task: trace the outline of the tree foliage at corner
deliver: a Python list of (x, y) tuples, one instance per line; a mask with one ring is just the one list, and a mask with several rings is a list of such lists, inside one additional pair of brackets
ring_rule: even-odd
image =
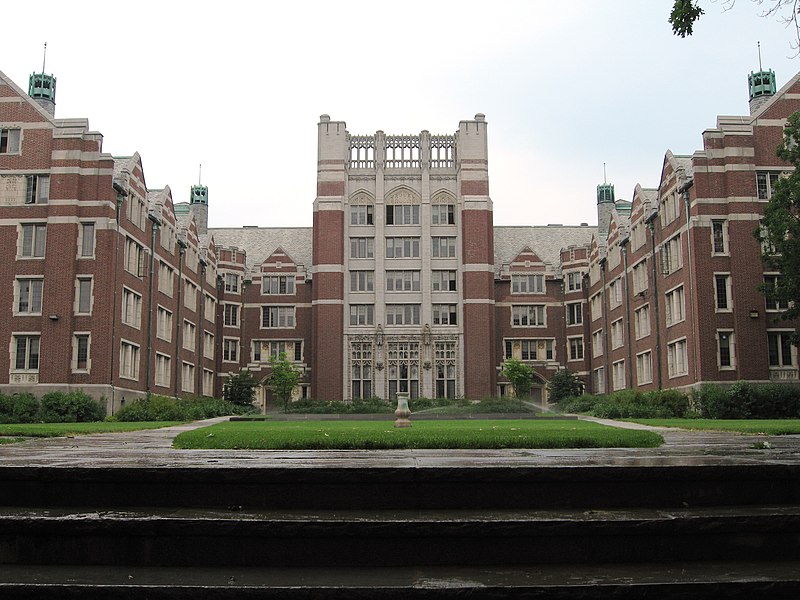
[(229, 375), (223, 387), (223, 395), (224, 399), (234, 404), (245, 406), (252, 404), (255, 398), (255, 389), (258, 385), (258, 381), (254, 377), (249, 370), (246, 369), (237, 374)]
[(283, 405), (285, 414), (288, 410), (288, 404), (294, 389), (298, 384), (300, 379), (300, 371), (287, 358), (286, 353), (282, 352), (277, 356), (270, 356), (269, 360), (272, 370), (266, 381), (268, 386)]
[[(781, 320), (796, 319), (800, 314), (800, 111), (789, 116), (784, 132), (784, 138), (777, 151), (778, 157), (795, 167), (793, 171), (777, 180), (773, 188), (772, 196), (766, 206), (761, 221), (761, 227), (755, 234), (762, 246), (764, 261), (769, 268), (781, 273), (776, 285), (763, 285), (762, 290), (768, 299), (778, 301), (781, 306), (787, 306), (780, 315)], [(793, 341), (796, 345), (800, 340), (795, 332)]]
[(533, 371), (530, 366), (516, 359), (506, 359), (503, 364), (501, 370), (501, 374), (507, 378), (512, 385), (517, 398), (523, 398), (529, 395), (532, 385), (532, 379)]
[(693, 34), (693, 27), (695, 23), (705, 11), (698, 5), (697, 0), (675, 0), (669, 19), (674, 34), (684, 38)]
[(577, 375), (568, 369), (563, 369), (556, 372), (548, 383), (549, 401), (555, 403), (559, 402), (563, 399), (582, 395), (584, 390), (584, 383)]

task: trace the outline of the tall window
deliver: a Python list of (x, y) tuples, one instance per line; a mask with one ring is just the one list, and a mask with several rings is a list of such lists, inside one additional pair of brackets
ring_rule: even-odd
[(732, 331), (717, 331), (718, 361), (720, 369), (729, 369), (735, 367), (734, 335)]
[(371, 342), (353, 342), (351, 345), (351, 395), (352, 399), (367, 399), (371, 398), (373, 394), (372, 379), (372, 368), (373, 348)]
[(621, 318), (611, 323), (611, 343), (612, 349), (614, 349), (622, 347), (624, 340), (623, 320)]
[(666, 299), (665, 307), (666, 315), (666, 324), (669, 326), (682, 321), (685, 319), (684, 304), (684, 290), (683, 286), (681, 286), (667, 293), (665, 297)]
[(571, 272), (566, 274), (567, 286), (567, 291), (574, 291), (581, 290), (582, 286), (583, 272)]
[(441, 398), (454, 398), (456, 395), (456, 342), (436, 342), (434, 348), (436, 397)]
[(80, 228), (80, 257), (85, 258), (94, 257), (95, 241), (95, 223), (81, 223)]
[(662, 250), (662, 273), (668, 274), (682, 268), (683, 264), (683, 256), (681, 242), (681, 235), (679, 234), (664, 243)]
[(184, 320), (183, 325), (183, 348), (190, 352), (194, 352), (196, 347), (197, 331), (196, 325), (188, 320)]
[(601, 393), (605, 393), (606, 386), (605, 377), (604, 367), (599, 367), (593, 370), (592, 376), (592, 380), (594, 393), (600, 394)]
[(768, 347), (769, 363), (770, 367), (790, 367), (795, 365), (795, 359), (793, 353), (793, 347), (791, 343), (791, 332), (785, 331), (768, 331)]
[(419, 344), (415, 342), (389, 342), (387, 351), (389, 394), (390, 400), (395, 400), (397, 392), (408, 392), (413, 399), (419, 397), (419, 380), (420, 358)]
[(513, 358), (517, 360), (528, 361), (549, 361), (554, 360), (554, 351), (555, 347), (554, 340), (550, 339), (505, 339), (505, 358)]
[(714, 278), (715, 286), (715, 305), (717, 312), (726, 312), (732, 310), (730, 275), (724, 274), (715, 274)]
[(143, 247), (131, 238), (126, 238), (125, 243), (125, 270), (138, 277), (143, 277), (145, 273), (144, 270), (144, 251)]
[(638, 385), (642, 385), (652, 383), (652, 355), (651, 351), (646, 351), (636, 355), (637, 381)]
[(618, 307), (622, 303), (623, 291), (623, 282), (621, 277), (618, 277), (609, 283), (609, 303), (611, 309)]
[(21, 278), (17, 280), (18, 293), (17, 308), (17, 314), (40, 314), (42, 310), (43, 288), (43, 279)]
[(90, 345), (90, 335), (87, 333), (74, 334), (73, 341), (73, 354), (72, 371), (88, 372), (90, 367), (89, 351)]
[(229, 362), (238, 362), (238, 358), (239, 340), (227, 338), (223, 340), (223, 360)]
[(643, 259), (633, 267), (633, 290), (634, 294), (642, 294), (648, 287), (648, 280), (647, 259)]
[(645, 305), (636, 310), (634, 314), (634, 320), (635, 336), (637, 340), (649, 335), (651, 330), (650, 323), (650, 309), (649, 305)]
[(688, 374), (687, 343), (686, 339), (682, 339), (668, 344), (667, 352), (668, 372), (669, 377), (676, 377)]
[(386, 321), (387, 325), (420, 325), (420, 304), (386, 304)]
[(350, 258), (374, 258), (374, 238), (369, 237), (350, 237)]
[(47, 175), (26, 175), (26, 193), (25, 204), (45, 204), (49, 201), (50, 183), (50, 177)]
[(385, 207), (386, 221), (386, 225), (418, 225), (420, 222), (420, 209), (419, 205), (388, 205)]
[(290, 295), (295, 293), (295, 275), (280, 275), (266, 276), (266, 275), (262, 277), (262, 293), (268, 295)]
[(188, 281), (184, 281), (184, 306), (188, 309), (192, 311), (196, 311), (197, 305), (197, 300), (198, 290), (197, 286), (193, 283), (187, 280)]
[(420, 271), (416, 270), (412, 271), (398, 271), (392, 270), (386, 272), (386, 291), (420, 291)]
[(596, 358), (602, 355), (604, 351), (603, 344), (603, 330), (602, 329), (595, 331), (592, 335), (592, 356)]
[(203, 357), (214, 360), (214, 335), (208, 331), (204, 331), (203, 353)]
[(766, 302), (766, 311), (779, 311), (788, 309), (789, 305), (786, 299), (779, 298), (777, 293), (780, 289), (781, 281), (781, 275), (764, 275), (764, 283)]
[(542, 305), (512, 305), (512, 326), (523, 327), (541, 327), (545, 326), (545, 307)]
[(40, 258), (45, 256), (46, 236), (46, 224), (36, 223), (38, 224), (21, 224), (21, 233), (20, 256), (24, 258)]
[(374, 325), (374, 305), (370, 304), (350, 304), (350, 326), (367, 325)]
[(434, 225), (451, 225), (455, 224), (455, 207), (451, 204), (444, 204), (440, 205), (431, 205), (431, 223)]
[(295, 324), (294, 306), (264, 306), (262, 309), (262, 328), (293, 328)]
[(756, 175), (757, 179), (757, 195), (759, 200), (769, 200), (773, 194), (777, 183), (780, 177), (781, 173), (780, 171), (757, 171)]
[(621, 360), (613, 363), (612, 366), (612, 381), (614, 390), (620, 390), (626, 388), (625, 372), (625, 360)]
[(127, 288), (123, 288), (122, 299), (122, 317), (121, 319), (123, 323), (132, 327), (139, 328), (141, 324), (142, 300), (142, 296)]
[(15, 355), (14, 360), (14, 370), (19, 371), (38, 371), (40, 359), (40, 335), (14, 335), (14, 342)]
[(157, 311), (157, 337), (166, 341), (171, 341), (171, 337), (173, 325), (173, 316), (172, 312), (161, 306), (158, 306)]
[(169, 387), (171, 376), (171, 368), (170, 366), (171, 360), (168, 355), (157, 353), (156, 356), (156, 362), (155, 385), (163, 387)]
[(418, 258), (420, 255), (420, 242), (418, 237), (386, 237), (386, 258)]
[(92, 307), (92, 277), (79, 277), (76, 282), (76, 297), (75, 310), (76, 314), (90, 314)]
[(226, 303), (224, 306), (224, 325), (226, 326), (237, 327), (239, 319), (239, 305)]
[(454, 291), (458, 288), (456, 284), (457, 280), (456, 271), (452, 270), (433, 270), (431, 279), (433, 291)]
[(511, 275), (511, 288), (512, 294), (541, 294), (545, 292), (544, 281), (544, 275)]
[(374, 271), (368, 271), (363, 270), (359, 271), (350, 271), (350, 292), (370, 292), (374, 291)]
[(457, 325), (457, 305), (453, 304), (433, 304), (433, 325)]
[(120, 377), (129, 379), (138, 380), (139, 375), (140, 350), (139, 346), (126, 341), (122, 341), (120, 353)]
[(566, 307), (567, 315), (567, 325), (575, 325), (582, 324), (583, 321), (582, 316), (582, 306), (583, 306), (581, 302), (574, 303), (568, 303)]
[(184, 392), (193, 393), (195, 386), (195, 368), (193, 364), (188, 363), (184, 362), (182, 371), (182, 389)]
[(225, 292), (234, 293), (238, 293), (239, 289), (239, 275), (235, 273), (224, 273), (224, 288)]
[(452, 258), (456, 257), (456, 238), (453, 236), (432, 236), (432, 251), (433, 257), (444, 258)]
[(727, 243), (726, 228), (726, 222), (723, 220), (712, 220), (712, 253), (717, 254), (726, 254), (728, 245)]
[(159, 282), (158, 287), (161, 292), (170, 297), (171, 297), (173, 293), (174, 273), (173, 269), (163, 262), (159, 262)]
[(597, 293), (590, 298), (590, 303), (591, 317), (593, 321), (599, 319), (602, 315), (602, 297), (601, 293)]
[(571, 338), (568, 338), (569, 354), (569, 360), (582, 360), (584, 357), (584, 346), (582, 337), (575, 337)]

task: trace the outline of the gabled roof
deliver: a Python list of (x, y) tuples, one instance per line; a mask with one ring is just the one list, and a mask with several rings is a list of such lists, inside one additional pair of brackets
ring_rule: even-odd
[(541, 260), (556, 267), (560, 262), (560, 253), (562, 249), (577, 245), (589, 245), (592, 236), (597, 230), (597, 226), (574, 226), (552, 225), (548, 226), (494, 226), (494, 253), (495, 271), (500, 272), (502, 265), (511, 263), (523, 247), (529, 246)]
[(276, 249), (282, 249), (294, 260), (296, 265), (302, 265), (309, 271), (312, 266), (312, 244), (313, 236), (311, 227), (293, 228), (278, 228), (244, 227), (242, 228), (209, 228), (208, 233), (213, 236), (216, 243), (219, 247), (229, 248), (233, 247), (246, 252), (248, 269), (258, 269), (262, 263), (270, 257)]
[(6, 75), (0, 70), (0, 82), (9, 86), (18, 95), (23, 99), (45, 120), (55, 124), (54, 119), (51, 115), (26, 93), (20, 88)]

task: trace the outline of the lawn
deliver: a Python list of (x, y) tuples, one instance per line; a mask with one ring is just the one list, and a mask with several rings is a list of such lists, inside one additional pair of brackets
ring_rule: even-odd
[(59, 437), (111, 432), (121, 432), (160, 428), (179, 424), (179, 422), (104, 422), (75, 423), (38, 423), (16, 424), (0, 424), (0, 436), (51, 437)]
[(745, 419), (741, 420), (689, 419), (629, 419), (635, 422), (653, 426), (683, 428), (687, 429), (731, 431), (746, 434), (758, 434), (777, 435), (800, 434), (800, 419), (770, 420)]
[(637, 447), (657, 447), (663, 443), (663, 437), (652, 432), (620, 429), (582, 421), (488, 420), (416, 421), (411, 428), (395, 428), (391, 419), (386, 421), (312, 422), (226, 422), (182, 433), (173, 442), (174, 447), (182, 449), (393, 449), (432, 449), (573, 448)]

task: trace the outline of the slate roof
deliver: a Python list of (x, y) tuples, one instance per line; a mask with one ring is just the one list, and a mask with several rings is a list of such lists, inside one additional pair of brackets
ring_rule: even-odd
[(312, 265), (312, 227), (291, 228), (245, 227), (242, 228), (208, 228), (208, 235), (213, 238), (217, 245), (223, 247), (235, 247), (245, 251), (248, 269), (257, 269), (280, 246), (296, 264), (302, 265), (309, 271)]
[[(281, 248), (298, 264), (303, 264), (307, 270), (312, 266), (312, 227), (287, 228), (245, 227), (243, 228), (209, 228), (208, 233), (219, 247), (235, 247), (246, 252), (248, 269), (258, 268), (277, 248)], [(500, 271), (504, 263), (510, 263), (525, 246), (529, 246), (544, 262), (551, 263), (555, 268), (559, 263), (561, 250), (572, 245), (588, 245), (597, 230), (596, 226), (562, 226), (494, 226), (495, 255), (494, 264), (496, 272)]]
[(494, 239), (495, 249), (494, 264), (496, 273), (500, 271), (504, 263), (510, 263), (525, 246), (529, 246), (539, 257), (543, 262), (552, 264), (555, 269), (560, 263), (560, 251), (571, 246), (589, 245), (593, 234), (597, 232), (597, 226), (498, 226), (494, 227)]

